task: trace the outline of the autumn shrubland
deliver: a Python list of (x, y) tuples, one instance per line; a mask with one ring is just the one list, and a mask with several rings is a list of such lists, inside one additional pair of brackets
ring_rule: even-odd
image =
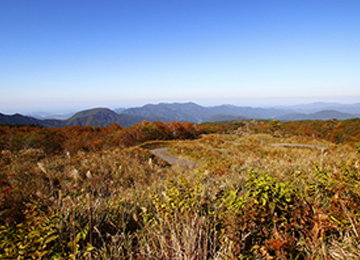
[[(212, 124), (204, 124), (145, 122), (126, 129), (114, 124), (106, 128), (84, 127), (44, 128), (33, 126), (0, 126), (0, 259), (358, 259), (360, 255), (360, 173), (360, 128), (358, 120), (285, 122), (257, 120)], [(197, 168), (186, 168), (166, 163), (155, 157), (149, 150), (158, 147), (169, 147), (167, 153), (198, 164)], [(291, 146), (274, 146), (271, 144), (307, 144), (315, 147)]]

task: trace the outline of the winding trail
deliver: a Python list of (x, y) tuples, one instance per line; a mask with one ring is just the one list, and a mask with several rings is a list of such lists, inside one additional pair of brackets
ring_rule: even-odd
[[(158, 148), (150, 150), (151, 153), (162, 160), (172, 165), (177, 165), (182, 166), (186, 168), (194, 168), (200, 166), (200, 164), (195, 163), (173, 156), (165, 154), (165, 153), (168, 149), (168, 147), (164, 147), (162, 148)], [(274, 146), (295, 147), (315, 148), (323, 151), (328, 149), (327, 147), (323, 147), (319, 146), (302, 144), (290, 143), (271, 143), (267, 145)], [(232, 150), (220, 149), (214, 149), (223, 152), (233, 152)], [(244, 145), (245, 144), (232, 142), (231, 143), (240, 145)]]
[(301, 144), (291, 143), (273, 143), (268, 145), (275, 146), (294, 147), (300, 147), (311, 148), (315, 148), (321, 150), (325, 150), (329, 148), (325, 147), (324, 147), (312, 145)]
[[(272, 146), (276, 146), (293, 147), (298, 147), (313, 148), (321, 150), (326, 150), (330, 148), (326, 147), (325, 147), (313, 145), (302, 144), (294, 143), (269, 143), (268, 145)], [(227, 143), (229, 143), (237, 145), (247, 145), (244, 143), (240, 143), (228, 141), (224, 141)]]
[(150, 152), (162, 160), (167, 162), (172, 165), (177, 165), (182, 166), (186, 168), (193, 168), (199, 166), (199, 164), (195, 163), (169, 155), (165, 154), (165, 153), (168, 149), (168, 147), (163, 147), (165, 148), (159, 148), (150, 150)]

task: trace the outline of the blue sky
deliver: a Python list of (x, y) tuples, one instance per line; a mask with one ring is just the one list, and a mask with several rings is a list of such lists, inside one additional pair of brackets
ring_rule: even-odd
[(263, 106), (306, 103), (317, 101), (348, 103), (360, 103), (360, 0), (327, 1), (289, 0), (284, 1), (256, 0), (219, 1), (211, 0), (116, 1), (68, 0), (55, 1), (39, 0), (2, 0), (0, 6), (0, 112), (5, 113), (44, 111), (63, 112), (102, 106), (111, 108), (141, 106), (147, 103), (192, 101), (205, 106), (228, 103), (239, 105)]

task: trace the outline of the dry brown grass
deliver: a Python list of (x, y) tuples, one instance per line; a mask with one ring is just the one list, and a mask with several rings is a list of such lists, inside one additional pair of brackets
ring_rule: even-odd
[[(24, 247), (24, 258), (33, 256), (40, 246), (34, 242), (27, 244), (15, 233), (33, 234), (18, 223), (33, 224), (40, 239), (50, 225), (57, 233), (44, 245), (48, 252), (43, 258), (127, 259), (250, 259), (359, 259), (360, 208), (359, 175), (360, 155), (353, 146), (346, 144), (334, 144), (327, 141), (305, 137), (276, 138), (266, 134), (241, 135), (205, 135), (200, 139), (191, 141), (151, 142), (140, 147), (126, 148), (114, 148), (98, 152), (78, 152), (73, 155), (61, 155), (47, 156), (40, 150), (26, 150), (16, 153), (2, 152), (0, 159), (0, 178), (2, 182), (0, 198), (1, 237), (14, 240)], [(155, 158), (146, 148), (169, 145), (169, 153), (201, 165), (195, 169), (186, 169), (179, 166), (171, 166)], [(0, 254), (10, 257), (20, 253), (19, 247), (13, 246), (6, 239), (1, 243)], [(294, 147), (273, 147), (270, 143), (298, 143), (329, 147), (324, 151), (310, 148)], [(15, 251), (5, 251), (5, 246)], [(44, 224), (40, 219), (47, 219)]]

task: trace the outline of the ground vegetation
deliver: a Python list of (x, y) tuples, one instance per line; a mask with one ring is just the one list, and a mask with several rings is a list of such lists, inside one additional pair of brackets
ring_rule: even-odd
[[(360, 139), (359, 120), (285, 122), (258, 120), (225, 122), (220, 124), (204, 124), (143, 122), (127, 129), (115, 124), (105, 128), (89, 127), (42, 128), (35, 126), (0, 126), (0, 259), (360, 259)], [(168, 154), (196, 163), (196, 167), (186, 168), (176, 165), (170, 165), (154, 156), (150, 150), (158, 147), (168, 147)], [(309, 146), (275, 146), (271, 144), (305, 144)]]

